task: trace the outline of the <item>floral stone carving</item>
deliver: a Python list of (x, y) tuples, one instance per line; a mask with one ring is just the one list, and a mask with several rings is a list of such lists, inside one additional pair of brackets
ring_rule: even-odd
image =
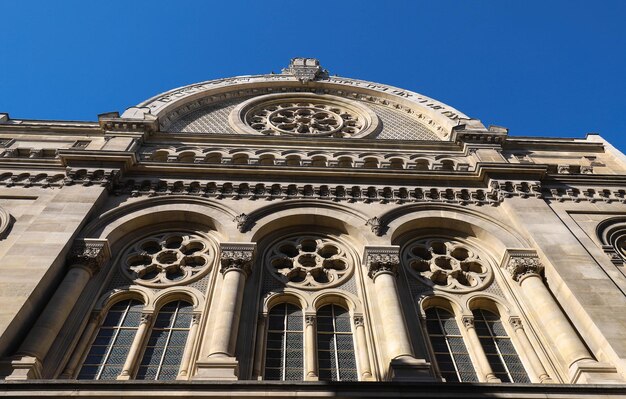
[(189, 283), (198, 279), (208, 272), (213, 261), (214, 255), (207, 240), (199, 235), (180, 232), (169, 232), (148, 237), (138, 241), (129, 248), (122, 259), (121, 266), (123, 273), (138, 284), (154, 287), (158, 287)]

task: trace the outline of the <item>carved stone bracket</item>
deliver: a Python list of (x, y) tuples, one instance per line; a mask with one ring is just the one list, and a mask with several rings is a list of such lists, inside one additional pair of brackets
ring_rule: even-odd
[(78, 168), (66, 167), (66, 177), (64, 180), (64, 185), (69, 185), (80, 184), (84, 186), (97, 185), (111, 189), (117, 185), (119, 181), (120, 173), (120, 169), (108, 169), (86, 168)]
[(399, 246), (366, 246), (364, 254), (364, 264), (367, 268), (369, 277), (373, 279), (378, 275), (382, 273), (389, 273), (396, 276), (400, 261), (399, 252)]
[(111, 256), (108, 240), (92, 239), (87, 238), (83, 239), (79, 239), (75, 241), (68, 257), (69, 264), (86, 267), (92, 275), (96, 274), (105, 263)]
[(248, 275), (251, 271), (252, 264), (255, 253), (256, 243), (221, 243), (221, 249), (220, 263), (221, 265), (220, 272), (223, 274), (231, 270), (238, 270)]
[(541, 276), (544, 266), (534, 250), (520, 249), (522, 250), (508, 250), (501, 267), (506, 270), (510, 274), (514, 281), (520, 282), (523, 277), (529, 275), (536, 275)]

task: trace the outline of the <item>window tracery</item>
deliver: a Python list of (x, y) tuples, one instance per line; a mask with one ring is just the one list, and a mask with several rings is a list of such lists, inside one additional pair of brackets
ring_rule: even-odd
[(339, 242), (326, 237), (310, 235), (300, 235), (284, 239), (273, 245), (269, 251), (266, 260), (266, 266), (274, 277), (286, 285), (307, 289), (315, 289), (337, 285), (347, 280), (353, 269), (352, 263), (349, 259), (347, 252)]
[(403, 262), (410, 274), (429, 286), (443, 291), (454, 292), (466, 292), (482, 288), (489, 284), (493, 277), (493, 272), (488, 262), (478, 250), (466, 243), (445, 238), (426, 238), (416, 240), (407, 245), (403, 253)]
[(179, 284), (185, 284), (196, 280), (208, 272), (214, 258), (214, 254), (211, 250), (208, 241), (204, 238), (196, 234), (181, 232), (168, 232), (150, 236), (136, 242), (127, 250), (122, 259), (121, 266), (122, 272), (137, 284), (153, 287), (164, 287)]

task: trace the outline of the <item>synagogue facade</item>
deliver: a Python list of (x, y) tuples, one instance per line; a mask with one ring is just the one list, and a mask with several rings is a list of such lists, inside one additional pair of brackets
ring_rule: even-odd
[(596, 133), (577, 139), (509, 136), (507, 128), (485, 125), (456, 109), (424, 95), (383, 84), (330, 75), (316, 59), (296, 58), (281, 73), (228, 78), (189, 85), (155, 96), (121, 113), (100, 114), (97, 122), (19, 120), (0, 113), (0, 392), (8, 396), (69, 395), (97, 397), (184, 396), (392, 396), (399, 391), (419, 397), (466, 395), (525, 397), (542, 394), (575, 397), (626, 396), (626, 157)]

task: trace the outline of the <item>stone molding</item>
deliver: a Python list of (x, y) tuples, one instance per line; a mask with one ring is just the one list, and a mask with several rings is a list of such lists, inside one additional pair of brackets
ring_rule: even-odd
[(508, 249), (502, 263), (502, 268), (509, 273), (513, 280), (520, 283), (523, 277), (532, 275), (541, 276), (544, 266), (535, 250), (525, 249)]
[(247, 275), (251, 273), (252, 264), (255, 255), (256, 243), (233, 243), (226, 242), (220, 244), (220, 272), (224, 274), (229, 271), (234, 270), (240, 271)]
[(4, 239), (8, 234), (11, 229), (12, 225), (13, 225), (14, 219), (10, 214), (10, 213), (0, 206), (0, 240)]
[(111, 188), (118, 183), (120, 175), (120, 171), (116, 169), (84, 168), (72, 168), (68, 167), (64, 172), (59, 171), (35, 172), (28, 171), (12, 173), (14, 172), (0, 173), (0, 186), (9, 187), (36, 187), (47, 188), (78, 184), (85, 186), (89, 186), (94, 185), (104, 187)]
[(379, 275), (383, 273), (391, 274), (395, 277), (397, 274), (400, 262), (400, 257), (399, 252), (400, 248), (396, 245), (390, 246), (365, 246), (363, 262), (368, 272), (368, 276), (374, 280)]
[(92, 275), (96, 274), (108, 260), (111, 256), (108, 240), (84, 238), (75, 240), (68, 257), (68, 261), (71, 265), (86, 267)]

